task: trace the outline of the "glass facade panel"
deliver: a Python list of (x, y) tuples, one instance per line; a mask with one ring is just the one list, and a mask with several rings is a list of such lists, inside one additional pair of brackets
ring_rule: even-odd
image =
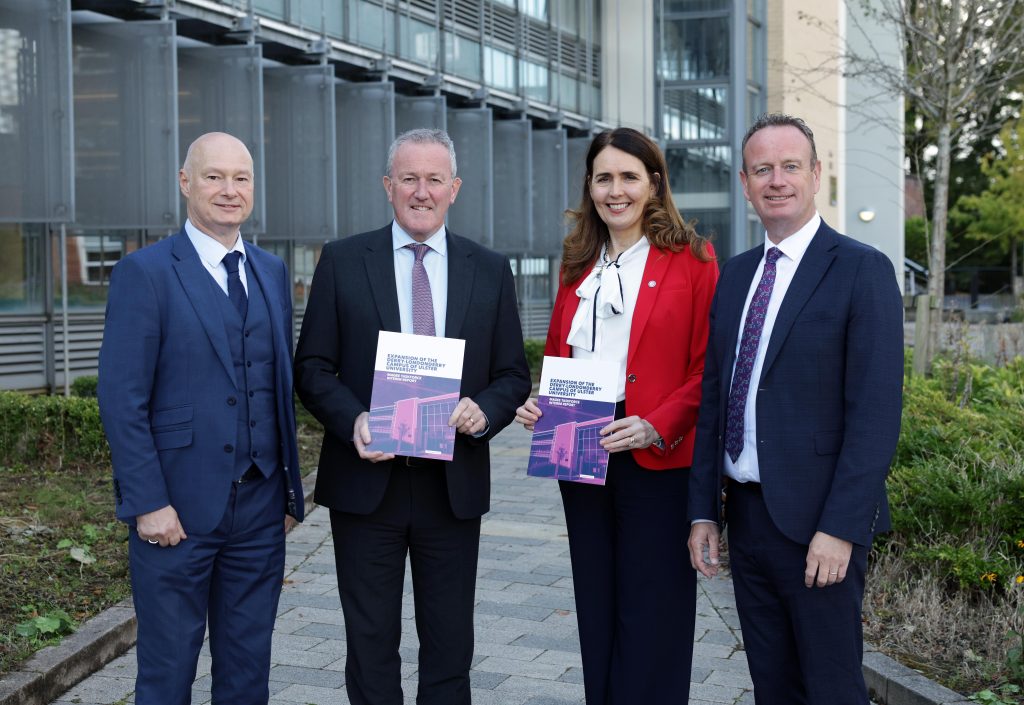
[(349, 19), (349, 32), (353, 41), (368, 47), (382, 49), (386, 46), (390, 52), (396, 47), (395, 36), (394, 15), (393, 11), (384, 11), (381, 5), (370, 3), (365, 0), (355, 0), (348, 5)]
[(291, 13), (292, 22), (300, 27), (339, 38), (343, 36), (343, 14), (344, 4), (335, 0), (292, 0)]
[(285, 0), (252, 0), (254, 11), (259, 14), (277, 19), (284, 19)]
[(731, 218), (729, 209), (688, 210), (684, 208), (681, 211), (682, 217), (688, 221), (696, 221), (695, 228), (700, 235), (710, 239), (715, 249), (719, 262), (723, 262), (734, 254), (730, 250), (729, 242), (731, 229)]
[[(481, 68), (480, 43), (446, 31), (444, 35), (445, 47), (445, 67), (447, 71), (466, 78), (481, 80)], [(514, 81), (514, 69), (509, 72)]]
[(664, 93), (662, 123), (662, 137), (668, 141), (689, 140), (721, 140), (727, 138), (728, 91), (726, 87), (704, 87), (700, 88), (673, 88), (665, 89)]
[(76, 225), (101, 228), (148, 228), (177, 227), (179, 218), (177, 99), (177, 81), (174, 21), (143, 21), (76, 25), (73, 35)]
[(334, 68), (329, 66), (293, 66), (269, 68), (264, 70), (264, 92), (267, 219), (266, 234), (271, 238), (320, 241), (337, 236), (336, 148), (335, 127)]
[(732, 179), (737, 178), (732, 167), (730, 147), (725, 145), (704, 147), (670, 148), (665, 151), (668, 165), (670, 182), (673, 193), (717, 193), (728, 194), (732, 186)]
[[(541, 20), (546, 20), (548, 16), (548, 4), (547, 0), (520, 0), (520, 12)], [(569, 0), (560, 0), (564, 2)]]
[(549, 102), (549, 71), (547, 67), (530, 61), (522, 60), (520, 64), (520, 77), (522, 93), (526, 98), (543, 102)]
[(462, 181), (457, 201), (448, 212), (448, 222), (454, 232), (489, 247), (493, 245), (493, 129), (492, 112), (490, 108), (468, 108), (448, 111), (448, 131), (454, 143), (457, 155), (462, 155), (458, 162), (458, 174)]
[(729, 10), (731, 6), (731, 0), (664, 0), (664, 13), (677, 12), (716, 11)]
[(0, 221), (70, 221), (74, 216), (71, 59), (70, 10), (67, 3), (41, 2), (37, 0), (0, 0), (0, 165)]
[(293, 247), (293, 257), (289, 268), (292, 280), (293, 296), (293, 305), (299, 309), (304, 309), (308, 300), (309, 292), (315, 268), (319, 260), (323, 245), (319, 244), (297, 244)]
[(552, 6), (552, 23), (557, 27), (563, 30), (576, 34), (578, 30), (579, 20), (577, 4), (577, 0), (560, 0)]
[(493, 87), (514, 92), (516, 88), (516, 78), (515, 71), (516, 61), (513, 55), (501, 50), (489, 46), (484, 48), (484, 59), (485, 65), (484, 82)]
[(575, 112), (579, 110), (579, 82), (574, 79), (560, 73), (557, 77), (559, 88), (559, 99), (558, 103), (559, 107)]
[(730, 53), (729, 17), (714, 17), (682, 20), (668, 20), (663, 22), (664, 39), (659, 66), (660, 76), (666, 80), (703, 80), (728, 76)]
[(40, 224), (23, 225), (17, 224), (0, 224), (0, 314), (9, 313), (33, 313), (43, 311), (45, 300), (44, 226)]
[(396, 135), (417, 128), (446, 129), (447, 123), (446, 100), (444, 96), (404, 96), (398, 95), (396, 99), (395, 114), (396, 119), (395, 128)]
[(399, 19), (399, 55), (403, 58), (429, 66), (434, 66), (437, 55), (437, 35), (435, 26), (400, 14)]
[(496, 195), (494, 202), (494, 248), (503, 252), (529, 252), (532, 244), (532, 198), (531, 189), (532, 167), (531, 126), (529, 120), (507, 120), (494, 122), (494, 180)]
[(568, 204), (567, 191), (567, 174), (568, 170), (567, 139), (565, 131), (557, 129), (547, 129), (532, 131), (533, 161), (533, 254), (538, 256), (559, 254), (567, 228), (563, 213)]
[[(201, 134), (212, 131), (223, 131), (235, 136), (245, 143), (254, 161), (254, 200), (252, 215), (241, 228), (245, 237), (262, 232), (265, 225), (265, 205), (263, 157), (263, 89), (261, 63), (262, 51), (258, 45), (184, 48), (178, 50), (179, 164), (183, 163), (188, 147)], [(186, 212), (182, 200), (181, 214)]]
[(336, 141), (338, 152), (338, 217), (340, 233), (345, 236), (381, 227), (392, 218), (392, 210), (380, 181), (384, 173), (387, 150), (394, 137), (395, 105), (394, 84), (387, 82), (370, 83), (344, 83), (336, 86)]

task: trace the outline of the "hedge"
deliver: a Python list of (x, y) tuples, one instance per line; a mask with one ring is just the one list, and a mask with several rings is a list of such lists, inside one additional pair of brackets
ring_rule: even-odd
[(46, 396), (32, 396), (17, 392), (0, 391), (0, 463), (9, 466), (31, 462), (54, 461), (63, 466), (110, 464), (109, 448), (102, 428), (97, 401), (93, 398)]

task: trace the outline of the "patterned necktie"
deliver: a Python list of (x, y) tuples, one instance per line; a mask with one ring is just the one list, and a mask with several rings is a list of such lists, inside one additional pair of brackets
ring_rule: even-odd
[(412, 293), (413, 333), (419, 335), (435, 336), (435, 330), (434, 311), (429, 279), (423, 263), (423, 259), (429, 247), (424, 243), (407, 244), (406, 248), (413, 250), (415, 256), (415, 260), (412, 271)]
[(237, 309), (242, 320), (246, 319), (248, 303), (247, 296), (239, 275), (240, 260), (242, 253), (233, 251), (226, 254), (222, 260), (228, 272), (228, 297)]
[(776, 275), (776, 263), (782, 252), (776, 247), (772, 247), (766, 254), (765, 266), (759, 283), (748, 307), (728, 401), (725, 440), (725, 448), (732, 462), (736, 462), (744, 447), (744, 411), (754, 364)]

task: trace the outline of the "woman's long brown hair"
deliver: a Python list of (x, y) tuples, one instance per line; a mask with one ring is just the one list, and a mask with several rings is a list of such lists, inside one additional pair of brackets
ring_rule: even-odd
[(692, 225), (684, 221), (674, 204), (668, 179), (666, 161), (660, 149), (651, 139), (630, 127), (601, 132), (593, 140), (586, 156), (586, 173), (579, 209), (565, 211), (574, 226), (563, 242), (561, 285), (571, 284), (583, 276), (595, 262), (603, 245), (609, 242), (610, 237), (605, 223), (600, 219), (590, 193), (590, 185), (595, 157), (605, 148), (611, 146), (637, 158), (642, 162), (655, 189), (655, 193), (647, 203), (642, 218), (642, 229), (652, 246), (677, 252), (688, 246), (698, 260), (706, 262), (712, 260), (707, 240), (696, 233)]

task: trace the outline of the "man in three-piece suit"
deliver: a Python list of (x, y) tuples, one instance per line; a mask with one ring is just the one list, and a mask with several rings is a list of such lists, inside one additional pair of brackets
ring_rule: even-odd
[[(327, 244), (316, 268), (296, 353), (296, 385), (302, 402), (326, 427), (314, 500), (331, 510), (339, 589), (347, 635), (346, 688), (352, 705), (402, 705), (399, 647), (405, 560), (410, 557), (419, 645), (418, 705), (469, 705), (469, 673), (473, 650), (473, 608), (481, 516), (489, 509), (489, 439), (509, 424), (530, 390), (512, 273), (506, 258), (445, 229), (444, 219), (459, 190), (454, 149), (448, 134), (438, 130), (414, 130), (399, 136), (389, 150), (384, 186), (394, 211), (394, 221), (386, 227)], [(451, 462), (395, 456), (375, 449), (368, 423), (378, 330), (465, 339), (460, 400), (447, 423), (458, 431)]]
[(140, 705), (180, 705), (189, 703), (199, 655), (208, 622), (212, 660), (212, 698), (218, 703), (267, 703), (272, 632), (283, 578), (286, 522), (303, 518), (292, 396), (290, 286), (285, 264), (278, 258), (242, 240), (238, 231), (253, 209), (253, 161), (243, 143), (225, 133), (207, 133), (192, 143), (178, 178), (189, 217), (180, 233), (126, 256), (113, 268), (99, 366), (99, 407), (112, 454), (117, 517), (130, 524), (129, 565), (138, 624), (136, 702)]
[(709, 578), (717, 572), (722, 482), (726, 487), (730, 560), (744, 641), (757, 705), (827, 704), (867, 705), (868, 698), (861, 670), (862, 650), (861, 610), (867, 554), (874, 534), (890, 528), (885, 481), (899, 435), (903, 363), (901, 299), (892, 263), (877, 250), (839, 234), (822, 221), (813, 204), (821, 173), (811, 130), (798, 118), (776, 114), (760, 116), (743, 140), (742, 188), (766, 228), (766, 242), (724, 264), (712, 307), (689, 499), (691, 564)]

